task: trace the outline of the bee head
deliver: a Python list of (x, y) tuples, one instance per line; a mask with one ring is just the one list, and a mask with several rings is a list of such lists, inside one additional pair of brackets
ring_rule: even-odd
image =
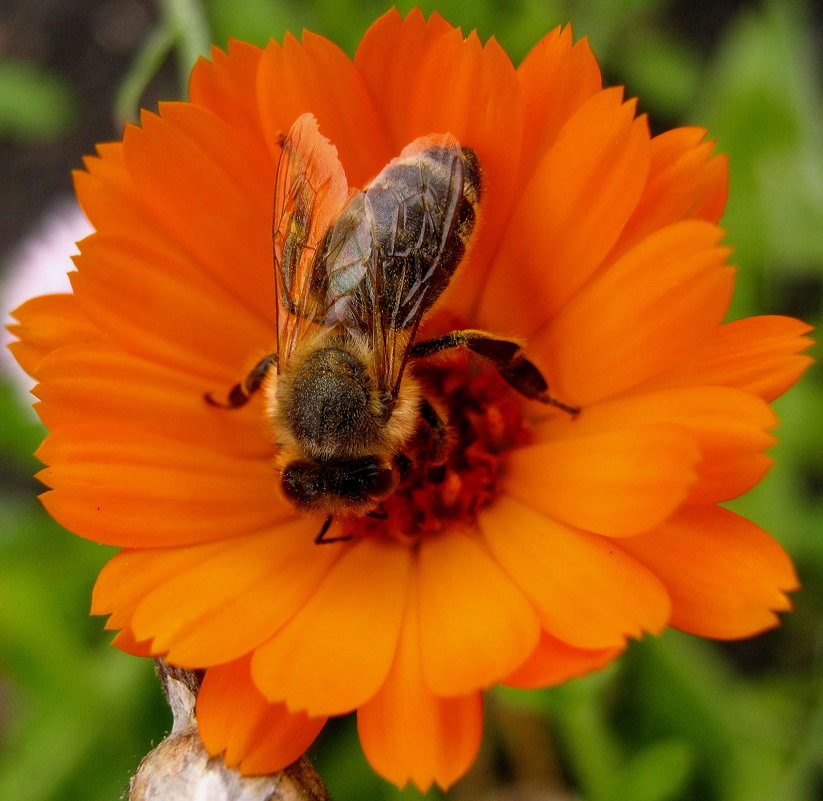
[(351, 511), (368, 509), (393, 492), (398, 482), (397, 472), (376, 456), (369, 456), (347, 461), (324, 463), (301, 460), (293, 461), (283, 469), (281, 487), (286, 498), (298, 509), (309, 510), (337, 508)]

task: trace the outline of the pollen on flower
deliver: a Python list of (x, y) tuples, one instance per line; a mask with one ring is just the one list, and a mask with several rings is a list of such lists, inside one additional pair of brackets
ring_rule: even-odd
[[(425, 441), (420, 443), (419, 454), (409, 465), (408, 472), (395, 493), (384, 501), (377, 515), (346, 519), (342, 524), (345, 537), (386, 536), (406, 542), (425, 536), (439, 533), (458, 524), (473, 526), (478, 513), (492, 502), (497, 494), (499, 481), (505, 471), (508, 453), (532, 440), (528, 424), (523, 415), (524, 399), (502, 379), (496, 369), (476, 357), (453, 352), (434, 361), (417, 365), (415, 371), (430, 398), (438, 399), (448, 425), (448, 447), (445, 461), (427, 454)], [(429, 433), (424, 429), (419, 438), (424, 440)]]

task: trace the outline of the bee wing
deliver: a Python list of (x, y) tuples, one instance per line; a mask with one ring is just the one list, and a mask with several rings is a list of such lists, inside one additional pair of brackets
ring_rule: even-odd
[(276, 296), (278, 372), (286, 367), (297, 345), (326, 315), (324, 285), (323, 266), (317, 255), (324, 236), (345, 205), (350, 195), (345, 173), (339, 161), (336, 148), (319, 133), (317, 122), (312, 114), (300, 115), (284, 138), (275, 181), (273, 220), (273, 250)]
[(396, 394), (414, 335), (422, 317), (446, 287), (463, 253), (468, 233), (457, 231), (458, 213), (464, 194), (464, 158), (459, 143), (452, 135), (429, 135), (415, 140), (379, 173), (365, 191), (353, 197), (331, 228), (322, 249), (327, 302), (326, 324), (340, 326), (365, 340), (374, 352), (378, 381), (383, 391)]

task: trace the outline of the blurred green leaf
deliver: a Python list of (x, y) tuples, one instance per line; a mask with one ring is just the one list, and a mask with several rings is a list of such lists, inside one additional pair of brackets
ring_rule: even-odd
[(659, 10), (668, 4), (668, 0), (624, 0), (620, 2), (613, 0), (572, 0), (569, 4), (569, 12), (577, 37), (584, 35), (590, 38), (597, 57), (601, 62), (625, 58), (627, 54), (626, 42), (633, 32), (642, 29), (649, 19), (653, 18)]
[(657, 27), (652, 27), (635, 36), (632, 49), (621, 62), (620, 76), (630, 88), (631, 94), (639, 97), (641, 110), (650, 109), (668, 119), (682, 118), (687, 113), (699, 90), (703, 67), (698, 54), (671, 35), (667, 35)]
[(248, 0), (240, 5), (234, 0), (210, 0), (206, 8), (215, 44), (224, 48), (229, 38), (233, 38), (262, 46), (271, 38), (281, 39), (287, 29), (299, 33), (304, 24), (301, 18), (306, 12), (283, 0)]
[(614, 801), (669, 801), (683, 796), (693, 763), (692, 750), (687, 744), (678, 740), (664, 740), (648, 746), (640, 751), (618, 771), (610, 798)]
[[(127, 786), (129, 771), (135, 767), (158, 724), (158, 713), (147, 714), (162, 707), (150, 660), (137, 660), (110, 648), (100, 622), (87, 617), (89, 589), (98, 570), (113, 550), (71, 537), (35, 507), (27, 513), (21, 505), (21, 515), (11, 523), (29, 539), (16, 539), (3, 550), (0, 583), (0, 677), (15, 690), (12, 714), (4, 724), (4, 745), (0, 759), (0, 799), (24, 798), (28, 801), (56, 801), (69, 796), (94, 801), (118, 797)], [(94, 777), (93, 785), (83, 788), (84, 777)], [(149, 693), (158, 695), (147, 704)]]
[(162, 25), (155, 28), (143, 44), (129, 71), (123, 80), (115, 99), (114, 110), (115, 120), (120, 124), (127, 122), (137, 123), (139, 119), (139, 111), (143, 94), (151, 81), (171, 53), (175, 42), (175, 34), (168, 26)]
[(770, 801), (797, 743), (797, 728), (804, 713), (799, 697), (789, 685), (784, 685), (779, 693), (766, 693), (754, 682), (735, 674), (712, 645), (696, 638), (669, 631), (664, 637), (644, 639), (631, 648), (625, 689), (629, 691), (620, 706), (620, 713), (633, 716), (633, 739), (645, 743), (674, 738), (689, 743), (694, 750), (695, 764), (700, 766), (701, 783), (716, 789), (704, 797), (735, 801)]
[(63, 136), (73, 121), (73, 97), (69, 85), (57, 75), (41, 66), (8, 57), (0, 57), (0, 136), (16, 139), (26, 144), (46, 144)]
[(164, 26), (172, 32), (177, 52), (177, 59), (181, 87), (187, 87), (189, 75), (194, 64), (199, 57), (208, 55), (211, 41), (211, 33), (201, 0), (163, 0), (161, 7), (164, 13)]
[[(720, 142), (720, 149), (731, 153), (731, 186), (729, 207), (724, 219), (739, 265), (763, 271), (765, 264), (796, 270), (823, 262), (823, 168), (823, 94), (816, 76), (820, 75), (819, 52), (805, 3), (783, 3), (774, 1), (742, 14), (730, 29), (711, 71), (693, 118), (708, 126)], [(773, 290), (770, 280), (762, 285), (767, 293)], [(761, 297), (759, 308), (763, 309), (766, 301)]]
[(164, 0), (161, 4), (161, 19), (141, 47), (129, 71), (122, 82), (115, 101), (114, 116), (119, 123), (138, 122), (141, 99), (151, 81), (171, 54), (176, 50), (180, 85), (180, 96), (185, 98), (190, 72), (198, 57), (208, 55), (211, 36), (209, 28), (199, 0)]
[(525, 691), (502, 687), (495, 689), (496, 695), (506, 702), (542, 710), (548, 723), (557, 734), (558, 746), (563, 753), (570, 770), (587, 801), (607, 801), (612, 799), (616, 779), (624, 759), (622, 746), (617, 734), (608, 723), (606, 700), (613, 690), (618, 673), (617, 667), (613, 665), (604, 670), (543, 691)]
[[(5, 423), (0, 429), (0, 450), (5, 458), (6, 471), (21, 474), (24, 469), (26, 475), (30, 475), (38, 463), (32, 454), (39, 445), (45, 433), (45, 429), (31, 410), (24, 407), (26, 401), (23, 389), (0, 374), (0, 419)], [(36, 397), (29, 395), (31, 403), (36, 401)]]

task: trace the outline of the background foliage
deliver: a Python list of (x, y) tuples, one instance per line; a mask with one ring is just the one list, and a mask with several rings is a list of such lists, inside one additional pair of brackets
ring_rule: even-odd
[[(821, 373), (815, 370), (777, 406), (783, 423), (773, 473), (735, 507), (773, 532), (795, 558), (804, 587), (782, 629), (735, 645), (709, 643), (674, 632), (637, 643), (620, 662), (601, 673), (545, 692), (498, 691), (489, 698), (484, 749), (474, 771), (450, 792), (449, 799), (584, 799), (590, 801), (811, 801), (823, 797), (823, 537), (819, 536), (823, 480)], [(589, 36), (609, 84), (624, 83), (659, 131), (681, 122), (707, 126), (731, 158), (732, 191), (724, 223), (741, 272), (733, 316), (783, 312), (819, 322), (823, 255), (823, 111), (818, 50), (821, 22), (803, 2), (690, 2), (682, 0), (428, 0), (420, 5), (483, 37), (496, 36), (517, 62), (548, 29), (572, 19), (576, 36)], [(170, 720), (149, 664), (109, 648), (101, 621), (86, 617), (91, 585), (112, 550), (70, 536), (46, 518), (36, 499), (34, 451), (43, 433), (15, 384), (19, 377), (6, 370), (0, 386), (0, 715), (0, 799), (109, 801), (122, 795), (141, 756), (165, 734)], [(351, 52), (365, 29), (387, 6), (373, 0), (138, 0), (42, 0), (0, 7), (0, 247), (7, 254), (53, 199), (68, 190), (68, 172), (98, 140), (113, 139), (138, 106), (185, 95), (184, 78), (197, 54), (231, 36), (257, 42), (307, 28), (329, 36)], [(360, 754), (353, 723), (343, 720), (324, 734), (313, 754), (337, 801), (416, 799), (415, 790), (397, 791), (373, 775)]]

